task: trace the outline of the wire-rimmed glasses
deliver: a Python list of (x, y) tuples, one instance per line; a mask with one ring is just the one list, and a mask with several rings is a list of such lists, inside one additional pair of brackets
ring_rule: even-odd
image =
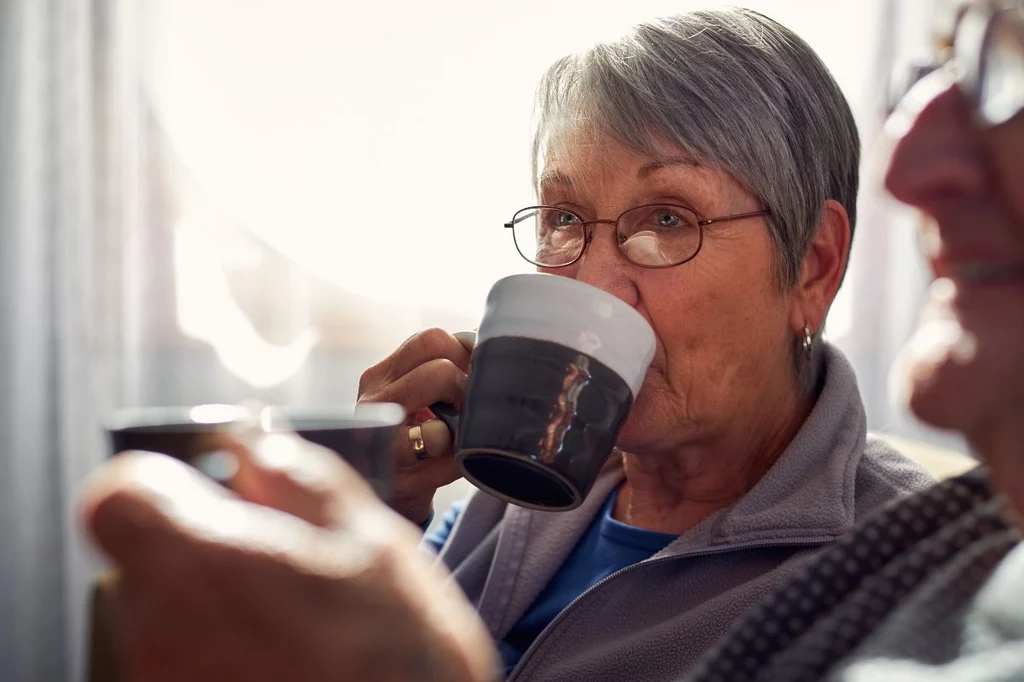
[(973, 105), (981, 122), (991, 125), (1002, 124), (1024, 109), (1024, 2), (989, 2), (977, 3), (968, 9), (959, 23), (953, 47), (954, 57), (957, 64), (960, 86)]
[(569, 266), (580, 258), (592, 236), (591, 226), (598, 224), (612, 225), (615, 230), (617, 244), (626, 259), (638, 266), (646, 268), (665, 268), (680, 265), (694, 258), (700, 250), (703, 242), (703, 227), (713, 224), (769, 215), (766, 209), (703, 220), (692, 208), (684, 205), (659, 203), (633, 207), (624, 212), (616, 220), (604, 219), (586, 220), (574, 211), (554, 206), (532, 206), (521, 209), (504, 226), (512, 230), (516, 248), (525, 260), (540, 267), (553, 268)]
[(975, 0), (959, 6), (952, 28), (944, 38), (930, 63), (912, 65), (890, 91), (890, 113), (897, 110), (901, 101), (911, 88), (937, 71), (954, 80), (974, 111), (976, 122), (983, 127), (998, 125), (1012, 118), (1024, 109), (1024, 0)]

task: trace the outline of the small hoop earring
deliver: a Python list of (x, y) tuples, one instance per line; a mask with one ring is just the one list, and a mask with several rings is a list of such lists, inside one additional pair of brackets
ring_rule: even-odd
[(805, 361), (810, 362), (813, 358), (813, 334), (808, 324), (805, 324), (804, 329), (804, 335), (802, 345), (805, 356)]

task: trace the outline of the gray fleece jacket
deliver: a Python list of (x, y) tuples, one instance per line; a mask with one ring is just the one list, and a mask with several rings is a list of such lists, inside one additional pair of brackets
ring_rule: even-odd
[[(870, 511), (891, 500), (928, 486), (933, 481), (925, 471), (880, 440), (866, 435), (866, 419), (851, 365), (837, 349), (827, 346), (824, 388), (811, 414), (777, 462), (743, 498), (700, 522), (651, 558), (621, 570), (586, 591), (558, 615), (538, 637), (508, 679), (517, 682), (610, 682), (676, 680), (684, 676), (735, 620), (791, 575), (813, 552), (830, 543)], [(502, 639), (527, 610), (559, 568), (624, 476), (620, 462), (609, 462), (583, 505), (571, 512), (538, 512), (510, 505), (477, 491), (468, 501), (440, 555), (497, 642)]]

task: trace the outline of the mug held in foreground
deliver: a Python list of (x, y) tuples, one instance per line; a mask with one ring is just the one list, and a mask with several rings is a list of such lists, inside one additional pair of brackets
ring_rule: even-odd
[(374, 403), (315, 408), (293, 407), (265, 407), (256, 416), (245, 407), (232, 405), (202, 405), (190, 407), (150, 407), (119, 410), (106, 424), (112, 454), (128, 450), (143, 450), (165, 454), (195, 466), (222, 483), (231, 477), (232, 462), (220, 463), (217, 457), (220, 439), (247, 427), (253, 419), (259, 420), (259, 428), (269, 431), (282, 430), (293, 431), (300, 437), (336, 452), (371, 484), (376, 493), (386, 502), (391, 500), (394, 486), (394, 464), (387, 454), (391, 449), (406, 413), (398, 404)]
[[(140, 450), (161, 453), (190, 464), (224, 484), (229, 484), (234, 464), (221, 449), (225, 437), (236, 437), (253, 427), (254, 418), (262, 431), (291, 430), (305, 439), (334, 451), (349, 463), (386, 502), (391, 498), (394, 486), (393, 461), (388, 455), (406, 414), (400, 405), (388, 403), (375, 403), (322, 408), (278, 407), (264, 408), (256, 414), (244, 407), (231, 405), (201, 405), (189, 407), (152, 407), (119, 410), (106, 423), (112, 455), (129, 450)], [(94, 582), (90, 607), (89, 643), (86, 679), (90, 682), (125, 682), (125, 677), (117, 652), (117, 633), (124, 624), (119, 621), (117, 604), (118, 576), (116, 572), (108, 572)]]

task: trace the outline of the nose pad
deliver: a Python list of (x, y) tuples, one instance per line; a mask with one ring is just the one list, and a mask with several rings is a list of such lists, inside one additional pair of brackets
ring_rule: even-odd
[(577, 262), (571, 276), (578, 281), (588, 284), (613, 295), (631, 305), (635, 305), (638, 298), (638, 292), (630, 274), (632, 270), (618, 243), (618, 231), (611, 225), (611, 235), (600, 235), (595, 239), (595, 230), (598, 225), (587, 225), (586, 240), (583, 253)]
[[(605, 225), (607, 221), (595, 221), (584, 224), (585, 234), (585, 242), (580, 256), (580, 260), (584, 259), (593, 248), (595, 241), (595, 234), (599, 225)], [(614, 247), (617, 251), (619, 244), (619, 238), (617, 228), (608, 221), (607, 225), (611, 230), (611, 237), (614, 241)]]
[(574, 267), (579, 265), (581, 261), (585, 259), (588, 253), (588, 250), (593, 240), (593, 224), (586, 223), (582, 225), (584, 232), (584, 242), (576, 259), (573, 263)]

